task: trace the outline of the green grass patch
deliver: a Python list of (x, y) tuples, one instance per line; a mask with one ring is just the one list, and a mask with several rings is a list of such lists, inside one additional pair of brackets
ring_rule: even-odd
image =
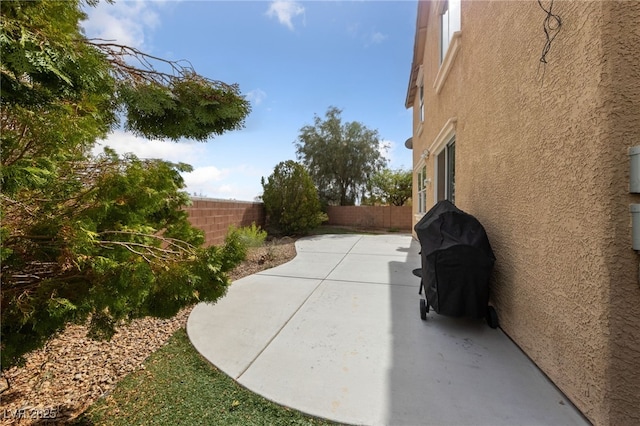
[(96, 401), (74, 424), (79, 425), (210, 425), (337, 425), (331, 422), (307, 416), (299, 412), (276, 404), (242, 387), (231, 378), (203, 359), (191, 344), (185, 330), (181, 329), (172, 336), (167, 345), (154, 353), (145, 363), (145, 369), (131, 374), (122, 380), (110, 394)]

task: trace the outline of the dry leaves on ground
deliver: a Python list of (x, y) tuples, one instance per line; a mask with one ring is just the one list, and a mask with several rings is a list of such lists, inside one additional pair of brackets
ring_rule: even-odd
[[(49, 341), (45, 347), (28, 355), (24, 366), (11, 368), (3, 373), (0, 389), (5, 388), (0, 397), (1, 409), (0, 424), (31, 424), (54, 417), (57, 424), (76, 417), (97, 399), (113, 389), (119, 380), (134, 371), (144, 368), (143, 362), (155, 351), (164, 345), (173, 333), (185, 325), (192, 307), (183, 310), (173, 318), (164, 320), (151, 318), (135, 320), (120, 329), (110, 341), (95, 341), (86, 337), (87, 328), (83, 326), (72, 325), (59, 335)], [(246, 260), (229, 274), (232, 281), (284, 263), (296, 256), (294, 239), (286, 238), (270, 242), (262, 247), (250, 249)]]

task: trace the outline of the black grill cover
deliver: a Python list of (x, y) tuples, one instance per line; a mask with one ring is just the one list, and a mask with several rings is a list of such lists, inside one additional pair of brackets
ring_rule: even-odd
[(480, 318), (486, 316), (489, 297), (489, 281), (495, 258), (484, 228), (476, 218), (462, 211), (447, 200), (442, 200), (430, 209), (414, 228), (421, 245), (422, 281), (428, 303), (437, 313), (451, 316)]

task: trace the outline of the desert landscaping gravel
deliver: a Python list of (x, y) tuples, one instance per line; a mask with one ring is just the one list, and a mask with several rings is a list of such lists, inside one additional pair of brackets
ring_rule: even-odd
[[(45, 347), (27, 355), (25, 366), (9, 368), (0, 378), (0, 425), (16, 424), (26, 425), (54, 419), (50, 424), (61, 424), (78, 416), (99, 398), (109, 393), (121, 379), (130, 373), (144, 368), (144, 361), (155, 351), (165, 345), (167, 341), (180, 327), (184, 327), (192, 307), (184, 309), (171, 319), (159, 319), (147, 318), (135, 320), (121, 328), (110, 341), (96, 341), (86, 337), (87, 328), (79, 325), (71, 325), (47, 343)], [(233, 280), (285, 263), (296, 256), (294, 239), (286, 238), (269, 242), (262, 247), (250, 249), (246, 260), (228, 275)]]

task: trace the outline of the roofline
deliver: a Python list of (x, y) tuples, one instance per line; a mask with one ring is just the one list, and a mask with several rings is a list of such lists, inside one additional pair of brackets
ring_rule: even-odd
[(425, 45), (427, 24), (429, 16), (430, 6), (429, 8), (431, 2), (426, 0), (419, 0), (417, 8), (416, 27), (412, 62), (409, 81), (405, 103), (405, 108), (409, 108), (413, 106), (413, 102), (416, 91), (416, 81), (423, 58)]

